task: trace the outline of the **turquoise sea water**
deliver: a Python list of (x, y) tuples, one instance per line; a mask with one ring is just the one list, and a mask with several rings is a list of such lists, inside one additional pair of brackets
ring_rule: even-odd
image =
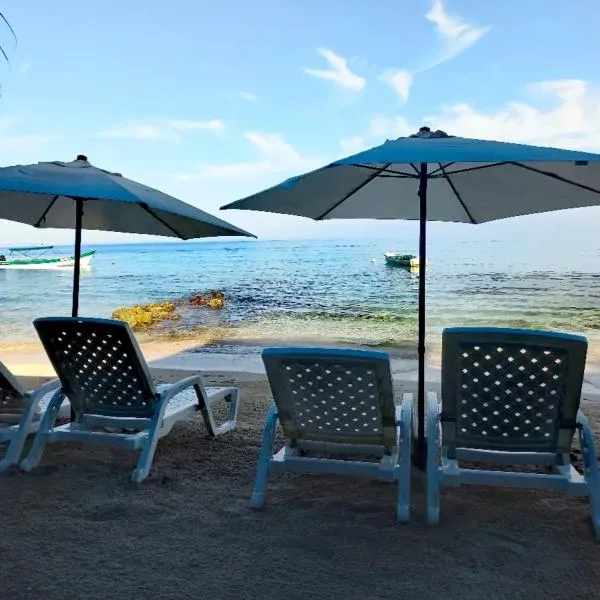
[[(416, 241), (395, 240), (365, 241), (233, 241), (144, 244), (99, 245), (91, 271), (82, 273), (80, 315), (108, 317), (116, 307), (161, 300), (176, 300), (211, 289), (221, 289), (226, 295), (226, 308), (218, 312), (203, 308), (182, 308), (182, 320), (164, 324), (157, 333), (194, 335), (209, 332), (235, 339), (312, 338), (365, 345), (396, 345), (415, 344), (416, 334), (418, 275), (384, 264), (383, 253), (391, 249), (416, 253)], [(427, 283), (429, 342), (437, 343), (443, 326), (462, 324), (524, 326), (584, 332), (596, 348), (600, 339), (600, 244), (576, 243), (566, 251), (555, 252), (549, 239), (544, 246), (522, 237), (515, 239), (463, 239), (456, 235), (430, 237)], [(1, 343), (25, 342), (36, 337), (30, 322), (37, 316), (70, 315), (72, 272), (0, 270)], [(58, 249), (70, 254), (70, 247)]]

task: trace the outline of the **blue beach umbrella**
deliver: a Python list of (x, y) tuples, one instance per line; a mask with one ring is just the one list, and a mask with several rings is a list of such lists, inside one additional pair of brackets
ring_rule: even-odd
[(427, 220), (478, 223), (517, 216), (600, 204), (600, 154), (456, 137), (424, 127), (417, 134), (388, 141), (376, 147), (343, 159), (227, 205), (221, 208), (264, 211), (308, 217), (316, 220), (333, 219), (413, 219), (420, 220), (418, 344), (419, 363), (418, 380), (418, 425), (416, 455), (418, 465), (423, 469), (425, 456), (424, 419), (425, 395), (425, 300), (426, 224)]
[(255, 236), (195, 207), (157, 190), (125, 178), (120, 174), (100, 169), (90, 164), (85, 156), (79, 155), (74, 162), (45, 162), (24, 166), (20, 165), (0, 168), (0, 218), (29, 224), (37, 228), (75, 228), (75, 258), (72, 315), (78, 316), (81, 240), (82, 228), (86, 229), (157, 235), (185, 239), (219, 236)]

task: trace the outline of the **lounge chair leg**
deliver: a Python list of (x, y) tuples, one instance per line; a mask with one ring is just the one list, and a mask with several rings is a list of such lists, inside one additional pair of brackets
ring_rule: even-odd
[[(154, 417), (148, 431), (148, 436), (139, 456), (137, 464), (131, 476), (131, 481), (135, 483), (139, 483), (148, 477), (152, 464), (159, 437), (159, 425), (163, 418), (163, 414), (164, 410), (160, 410)], [(162, 403), (166, 406), (167, 402)]]
[(438, 410), (437, 397), (433, 395), (428, 397), (427, 410), (427, 471), (426, 475), (427, 481), (427, 520), (428, 524), (435, 524), (439, 523), (440, 514), (439, 481), (439, 467), (438, 454), (440, 442), (439, 417)]
[(596, 451), (593, 437), (586, 417), (579, 411), (577, 417), (578, 430), (584, 468), (584, 473), (589, 487), (590, 501), (590, 514), (596, 537), (600, 542), (600, 474), (598, 470), (598, 462), (596, 456)]
[(402, 405), (402, 414), (401, 421), (398, 425), (400, 430), (400, 442), (399, 446), (400, 454), (400, 474), (397, 505), (397, 520), (402, 523), (408, 522), (410, 517), (410, 498), (411, 470), (412, 466), (411, 457), (412, 433), (412, 394), (404, 394)]
[(0, 462), (0, 473), (5, 471), (18, 463), (20, 457), (35, 414), (36, 409), (39, 403), (40, 397), (33, 395), (27, 398), (27, 405), (22, 413), (18, 426), (14, 436), (10, 442), (4, 458)]
[(62, 390), (57, 390), (53, 395), (47, 407), (27, 457), (20, 463), (20, 468), (27, 472), (38, 466), (55, 422), (58, 417), (59, 413), (64, 397)]
[(272, 456), (273, 446), (278, 418), (277, 409), (275, 403), (272, 403), (269, 410), (264, 430), (255, 483), (250, 502), (251, 507), (257, 509), (263, 507), (265, 495), (269, 471), (269, 464)]
[(202, 416), (209, 435), (213, 437), (220, 435), (229, 431), (236, 426), (238, 410), (239, 390), (235, 389), (224, 397), (225, 401), (229, 404), (228, 417), (224, 423), (217, 425), (214, 418), (211, 405), (207, 402), (202, 392), (198, 386), (195, 386), (196, 393), (198, 396)]

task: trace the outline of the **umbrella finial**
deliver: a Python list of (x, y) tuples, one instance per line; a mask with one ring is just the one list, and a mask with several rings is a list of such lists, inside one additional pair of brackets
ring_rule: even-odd
[(87, 162), (88, 160), (87, 156), (82, 154), (78, 154), (76, 160), (85, 161)]
[(419, 129), (418, 133), (410, 135), (409, 137), (414, 138), (433, 138), (450, 137), (454, 137), (449, 135), (441, 130), (437, 130), (432, 132), (429, 126), (424, 126)]

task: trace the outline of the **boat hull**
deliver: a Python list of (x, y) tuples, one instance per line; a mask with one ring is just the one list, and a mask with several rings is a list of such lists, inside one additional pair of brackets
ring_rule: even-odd
[[(21, 270), (56, 270), (73, 269), (75, 264), (75, 259), (72, 255), (66, 257), (46, 258), (34, 259), (36, 258), (26, 259), (21, 259), (9, 260), (0, 262), (0, 269)], [(95, 254), (94, 250), (81, 254), (80, 263), (81, 268), (90, 268), (92, 260)]]
[(408, 255), (399, 255), (391, 253), (386, 253), (384, 256), (387, 265), (402, 267), (405, 268), (413, 268), (418, 267), (420, 263), (419, 258), (414, 256)]

